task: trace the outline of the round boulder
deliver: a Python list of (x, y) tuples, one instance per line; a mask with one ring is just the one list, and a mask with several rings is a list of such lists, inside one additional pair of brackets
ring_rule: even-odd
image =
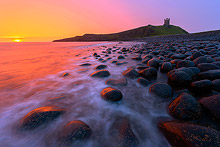
[(151, 82), (141, 77), (137, 79), (137, 82), (143, 86), (148, 86), (150, 83)]
[(149, 91), (157, 95), (158, 96), (165, 98), (167, 98), (172, 97), (173, 93), (172, 89), (168, 84), (164, 83), (156, 83), (152, 85), (151, 86), (149, 89)]
[(98, 70), (100, 71), (93, 72), (91, 75), (91, 77), (98, 77), (99, 78), (106, 77), (110, 76), (110, 72), (107, 70)]
[(178, 119), (185, 120), (197, 120), (201, 117), (202, 111), (202, 109), (200, 105), (194, 97), (187, 93), (183, 93), (176, 98), (170, 103), (168, 108), (169, 110), (170, 115)]
[(214, 90), (220, 92), (220, 79), (217, 79), (212, 81), (213, 89)]
[(191, 77), (183, 71), (175, 71), (168, 74), (168, 80), (171, 85), (176, 86), (188, 86), (192, 81)]
[(135, 79), (139, 77), (139, 73), (132, 67), (130, 67), (122, 73), (123, 75), (123, 76), (133, 79)]
[(103, 99), (110, 101), (120, 101), (121, 100), (123, 96), (121, 92), (122, 91), (120, 91), (116, 89), (111, 87), (108, 87), (106, 88), (101, 91), (101, 95)]
[(154, 59), (150, 59), (147, 63), (147, 66), (154, 67), (154, 68), (158, 68), (159, 66), (159, 62), (160, 64), (159, 59), (153, 58)]
[(204, 93), (208, 92), (212, 90), (212, 82), (209, 80), (199, 80), (201, 81), (192, 82), (190, 85), (190, 90), (197, 93)]
[(220, 69), (216, 70), (211, 70), (203, 72), (201, 72), (198, 74), (199, 78), (203, 79), (207, 79), (211, 80), (220, 79)]
[(216, 130), (209, 127), (202, 126), (189, 123), (184, 123), (176, 121), (169, 121), (167, 122), (160, 122), (159, 127), (163, 134), (166, 138), (170, 144), (171, 146), (178, 147), (196, 147), (194, 146), (203, 147), (209, 147), (213, 146), (214, 147), (220, 146), (220, 141), (219, 143), (220, 137), (220, 132)]
[(123, 117), (118, 117), (113, 123), (110, 127), (109, 132), (110, 137), (112, 140), (113, 145), (111, 146), (126, 147), (137, 147), (139, 143), (138, 139), (134, 133), (131, 127), (130, 123), (128, 119)]
[(169, 62), (164, 62), (161, 67), (160, 70), (161, 72), (165, 72), (166, 73), (172, 70), (173, 68), (171, 63)]
[(201, 72), (211, 70), (220, 69), (220, 67), (214, 64), (210, 63), (201, 63), (196, 66), (200, 69)]
[(62, 144), (69, 145), (73, 143), (77, 140), (81, 140), (89, 138), (92, 132), (89, 126), (85, 123), (79, 120), (74, 120), (76, 121), (71, 121), (65, 125), (63, 129), (60, 134), (59, 139), (62, 143)]
[(98, 65), (98, 66), (94, 68), (97, 70), (99, 70), (107, 68), (107, 65)]
[(144, 69), (140, 71), (139, 72), (139, 73), (142, 77), (147, 79), (156, 78), (157, 76), (157, 70), (155, 68), (151, 67)]
[(205, 97), (199, 100), (200, 104), (205, 108), (205, 110), (214, 116), (214, 118), (218, 119), (219, 121), (220, 119), (220, 94), (216, 95), (210, 96), (209, 97)]
[(44, 106), (46, 107), (41, 107), (33, 110), (31, 111), (26, 115), (22, 118), (19, 125), (21, 129), (34, 129), (38, 127), (43, 124), (47, 123), (53, 120), (59, 116), (63, 113), (64, 113), (64, 109), (62, 109), (52, 106)]

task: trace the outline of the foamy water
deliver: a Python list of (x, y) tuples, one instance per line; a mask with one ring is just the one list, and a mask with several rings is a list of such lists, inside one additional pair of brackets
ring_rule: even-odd
[[(109, 137), (109, 128), (117, 116), (125, 116), (129, 118), (132, 128), (140, 143), (140, 147), (153, 146), (169, 146), (157, 128), (158, 119), (162, 117), (169, 117), (166, 109), (168, 102), (152, 95), (148, 91), (149, 87), (144, 87), (140, 85), (134, 80), (128, 79), (128, 85), (115, 87), (123, 92), (123, 99), (120, 103), (114, 104), (101, 99), (100, 93), (102, 89), (108, 87), (104, 82), (110, 78), (122, 78), (122, 73), (129, 66), (136, 66), (139, 62), (131, 60), (126, 60), (130, 63), (118, 66), (110, 63), (111, 59), (105, 63), (100, 62), (91, 55), (96, 52), (103, 56), (102, 52), (104, 48), (103, 45), (108, 48), (114, 46), (118, 48), (123, 46), (130, 47), (135, 43), (125, 43), (121, 44), (117, 43), (101, 42), (99, 43), (4, 43), (0, 44), (0, 101), (0, 146), (11, 146), (36, 147), (57, 146), (57, 135), (66, 123), (72, 120), (81, 120), (87, 123), (92, 130), (92, 135), (89, 140), (77, 143), (76, 146), (89, 146), (93, 147), (100, 146), (112, 146)], [(19, 132), (17, 126), (20, 119), (33, 109), (48, 105), (52, 105), (62, 107), (67, 111), (57, 119), (46, 125), (41, 126), (33, 131)], [(112, 73), (110, 77), (99, 79), (88, 76), (93, 72), (95, 67), (101, 64), (105, 64), (109, 67), (107, 69)], [(160, 73), (158, 76), (159, 81), (166, 81), (166, 75)], [(83, 63), (90, 63), (93, 65), (86, 67), (78, 66)], [(118, 53), (112, 54), (109, 56), (117, 60)], [(65, 77), (60, 76), (65, 72), (69, 72), (69, 76)], [(133, 55), (126, 58), (130, 59)]]

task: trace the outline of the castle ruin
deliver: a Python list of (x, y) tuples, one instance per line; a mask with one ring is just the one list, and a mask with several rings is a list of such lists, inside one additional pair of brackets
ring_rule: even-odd
[(168, 28), (170, 25), (170, 18), (166, 18), (165, 20), (164, 18), (164, 26)]

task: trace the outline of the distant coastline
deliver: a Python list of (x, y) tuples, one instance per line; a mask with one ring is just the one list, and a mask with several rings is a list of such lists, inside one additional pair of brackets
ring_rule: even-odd
[(181, 28), (182, 27), (172, 25), (166, 26), (165, 25), (157, 26), (147, 25), (149, 26), (145, 26), (129, 30), (117, 33), (107, 34), (86, 34), (82, 36), (78, 36), (67, 38), (56, 40), (52, 41), (55, 42), (79, 42), (98, 41), (128, 41), (140, 39), (146, 37), (158, 36), (169, 35), (184, 34), (188, 34), (188, 32)]

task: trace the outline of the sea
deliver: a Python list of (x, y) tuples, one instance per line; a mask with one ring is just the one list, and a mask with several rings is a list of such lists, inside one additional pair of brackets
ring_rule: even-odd
[[(123, 78), (122, 72), (130, 66), (136, 66), (140, 64), (138, 61), (130, 60), (135, 54), (128, 55), (125, 60), (129, 63), (118, 66), (110, 62), (117, 59), (118, 55), (117, 52), (110, 54), (106, 57), (104, 51), (108, 48), (120, 49), (124, 47), (133, 49), (135, 45), (141, 46), (144, 43), (138, 42), (79, 42), (69, 43), (47, 42), (22, 42), (18, 43), (0, 43), (0, 146), (5, 147), (58, 147), (57, 136), (62, 129), (69, 121), (76, 120), (80, 120), (88, 124), (92, 130), (92, 134), (90, 138), (72, 146), (95, 147), (112, 146), (110, 139), (109, 129), (116, 117), (125, 117), (129, 119), (133, 132), (138, 137), (140, 147), (160, 147), (169, 145), (157, 127), (160, 119), (169, 118), (167, 111), (168, 102), (149, 93), (149, 87), (140, 86), (135, 79), (128, 79), (128, 86), (123, 86), (115, 87), (123, 93), (123, 100), (117, 104), (106, 101), (102, 99), (100, 93), (104, 88), (109, 87), (104, 82), (110, 78)], [(65, 113), (53, 121), (45, 125), (39, 127), (33, 130), (21, 131), (18, 127), (19, 121), (32, 110), (44, 106), (56, 106), (65, 109)], [(96, 71), (95, 67), (102, 64), (107, 65), (107, 69), (111, 73), (111, 77), (101, 78), (93, 78), (89, 75)], [(111, 57), (112, 59), (104, 63), (101, 62), (91, 55), (96, 52), (105, 59)], [(158, 74), (157, 80), (166, 82), (166, 75), (162, 74)], [(84, 63), (90, 63), (92, 66), (79, 66)], [(68, 76), (63, 77), (64, 73), (69, 73)]]

